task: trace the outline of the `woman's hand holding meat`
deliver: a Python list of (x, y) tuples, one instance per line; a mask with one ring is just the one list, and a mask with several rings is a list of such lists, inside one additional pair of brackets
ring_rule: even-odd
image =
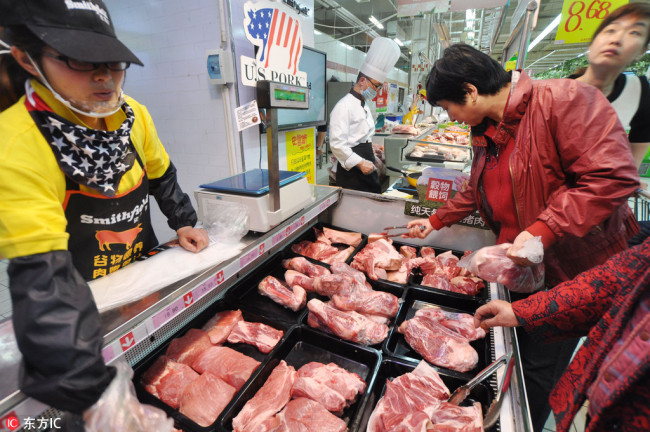
[(204, 229), (196, 228), (189, 226), (178, 228), (177, 233), (180, 245), (185, 249), (192, 252), (199, 252), (208, 246), (209, 242), (209, 238), (207, 233)]

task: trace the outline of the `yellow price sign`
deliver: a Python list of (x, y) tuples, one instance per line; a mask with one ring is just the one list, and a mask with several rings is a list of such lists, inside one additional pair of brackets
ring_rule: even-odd
[(314, 184), (315, 178), (315, 162), (314, 155), (315, 151), (314, 138), (314, 127), (305, 129), (289, 131), (285, 133), (287, 161), (287, 170), (292, 171), (305, 172), (309, 183)]
[(590, 42), (595, 31), (602, 21), (613, 11), (619, 7), (630, 2), (627, 0), (565, 0), (563, 4), (561, 19), (556, 36), (556, 41), (560, 43), (577, 43)]

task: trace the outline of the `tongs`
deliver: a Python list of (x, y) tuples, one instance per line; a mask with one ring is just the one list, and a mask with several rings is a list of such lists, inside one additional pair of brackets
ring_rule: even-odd
[[(381, 233), (378, 233), (384, 237), (398, 237), (404, 234), (407, 234), (410, 230), (407, 225), (402, 225), (404, 226), (397, 226), (385, 227)], [(396, 229), (404, 229), (408, 230), (408, 231), (396, 234), (389, 234), (389, 231)], [(420, 230), (423, 231), (425, 230), (425, 226), (421, 225), (420, 226)]]
[(505, 354), (489, 365), (476, 375), (473, 379), (457, 388), (449, 397), (448, 402), (456, 405), (460, 405), (470, 393), (475, 386), (489, 377), (501, 366), (510, 362), (511, 356), (510, 354)]
[(490, 428), (495, 424), (499, 417), (501, 405), (503, 401), (503, 394), (507, 391), (509, 386), (513, 368), (514, 364), (514, 358), (510, 357), (507, 368), (503, 378), (501, 386), (494, 401), (492, 402), (487, 411), (484, 418), (484, 428)]

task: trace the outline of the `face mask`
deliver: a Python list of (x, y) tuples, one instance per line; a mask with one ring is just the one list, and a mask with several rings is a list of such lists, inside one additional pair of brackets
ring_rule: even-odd
[(371, 88), (372, 87), (365, 88), (367, 89), (362, 90), (361, 95), (367, 100), (373, 100), (377, 95), (377, 91)]
[(43, 85), (53, 94), (56, 99), (69, 109), (78, 114), (94, 118), (104, 118), (116, 113), (120, 110), (124, 102), (124, 93), (121, 91), (117, 101), (113, 104), (102, 103), (97, 106), (89, 106), (84, 103), (76, 101), (72, 101), (83, 108), (83, 110), (72, 105), (71, 101), (67, 100), (52, 88), (45, 76), (41, 71), (35, 61), (33, 61), (30, 55), (26, 53), (30, 61), (42, 80)]

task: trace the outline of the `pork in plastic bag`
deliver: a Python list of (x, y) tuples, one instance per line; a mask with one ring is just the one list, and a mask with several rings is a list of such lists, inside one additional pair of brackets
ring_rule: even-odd
[(219, 242), (226, 243), (238, 243), (241, 239), (249, 231), (249, 208), (240, 203), (220, 200), (210, 200), (204, 202), (205, 207), (203, 226), (206, 230), (210, 239), (211, 243)]
[(97, 402), (84, 412), (85, 432), (122, 432), (126, 431), (133, 432), (173, 432), (173, 419), (167, 417), (166, 413), (158, 408), (140, 403), (136, 396), (132, 381), (133, 371), (125, 361), (119, 361), (114, 364), (117, 372), (113, 380)]
[(544, 284), (543, 246), (540, 237), (533, 237), (525, 243), (523, 247), (518, 251), (517, 256), (523, 257), (536, 264), (529, 266), (521, 266), (506, 256), (506, 252), (513, 244), (507, 243), (485, 247), (462, 258), (457, 265), (465, 268), (473, 274), (490, 282), (497, 282), (502, 284), (512, 291), (522, 293), (530, 293), (543, 288)]

